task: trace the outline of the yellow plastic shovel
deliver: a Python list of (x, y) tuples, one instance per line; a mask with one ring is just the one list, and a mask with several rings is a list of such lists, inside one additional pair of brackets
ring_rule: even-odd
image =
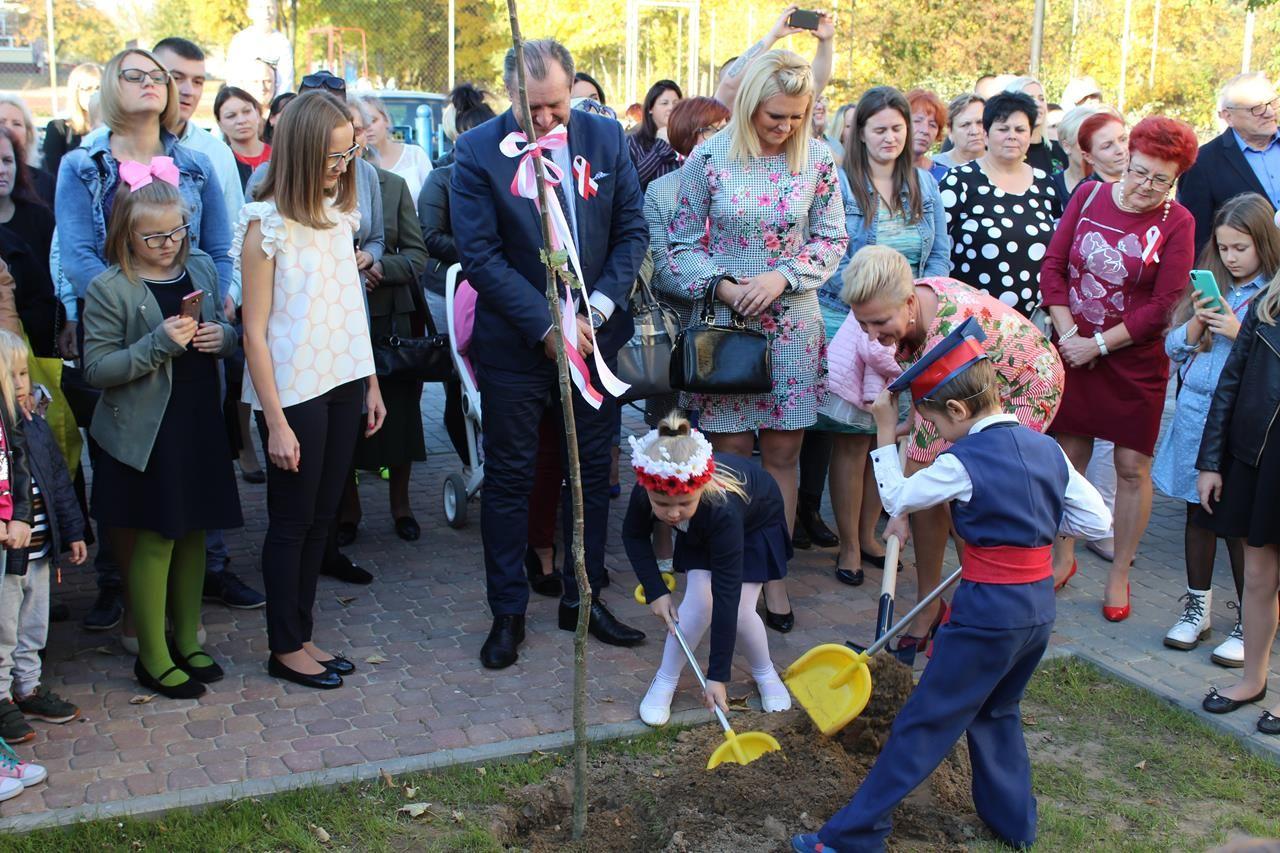
[[(661, 576), (669, 592), (675, 592), (676, 580), (674, 573), (670, 572), (662, 572)], [(643, 584), (637, 584), (634, 593), (635, 600), (640, 604), (644, 605), (648, 603), (647, 598), (644, 593)]]
[[(781, 747), (773, 736), (762, 732), (746, 732), (738, 734), (731, 728), (724, 714), (719, 707), (714, 707), (714, 712), (724, 731), (725, 742), (715, 749), (709, 759), (706, 770), (711, 770), (726, 762), (744, 765), (759, 758), (767, 752), (780, 751)], [(705, 691), (706, 681), (696, 659), (686, 641), (677, 622), (674, 626), (674, 633), (701, 685)]]
[(962, 570), (958, 569), (864, 651), (857, 652), (841, 644), (824, 644), (811, 649), (794, 662), (783, 675), (783, 681), (823, 734), (833, 735), (857, 717), (865, 709), (871, 694), (872, 682), (867, 660), (879, 652), (917, 616), (960, 578)]

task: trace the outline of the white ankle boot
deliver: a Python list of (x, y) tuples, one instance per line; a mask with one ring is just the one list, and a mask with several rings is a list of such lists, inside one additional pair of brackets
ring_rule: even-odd
[(648, 690), (640, 703), (639, 712), (642, 721), (648, 725), (656, 727), (664, 725), (668, 722), (670, 715), (670, 708), (678, 683), (670, 683), (659, 675), (655, 675)]
[(1241, 621), (1237, 620), (1227, 639), (1212, 651), (1211, 660), (1218, 665), (1231, 668), (1239, 668), (1244, 666), (1244, 650), (1242, 625)]
[(1164, 637), (1164, 646), (1182, 650), (1190, 650), (1196, 648), (1202, 640), (1206, 639), (1211, 633), (1209, 612), (1211, 608), (1212, 590), (1200, 591), (1188, 588), (1186, 594), (1178, 600), (1184, 602), (1184, 610), (1181, 616)]
[(760, 694), (762, 709), (766, 712), (779, 712), (789, 710), (792, 706), (791, 696), (787, 688), (778, 676), (775, 670), (771, 670), (767, 675), (753, 676)]

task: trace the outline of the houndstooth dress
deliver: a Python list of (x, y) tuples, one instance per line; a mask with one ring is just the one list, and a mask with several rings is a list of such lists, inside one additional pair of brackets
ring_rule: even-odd
[[(760, 429), (797, 430), (813, 426), (826, 384), (826, 339), (816, 291), (836, 268), (848, 245), (843, 210), (832, 154), (825, 144), (810, 144), (806, 164), (799, 174), (790, 174), (785, 155), (757, 157), (746, 163), (730, 158), (731, 133), (726, 130), (694, 150), (683, 166), (677, 206), (670, 228), (670, 262), (685, 299), (701, 300), (710, 279), (724, 273), (742, 280), (775, 269), (789, 281), (782, 295), (761, 316), (747, 319), (747, 327), (767, 334), (773, 356), (773, 391), (754, 395), (682, 395), (683, 406), (699, 411), (699, 428), (710, 433), (741, 433)], [(717, 324), (732, 320), (728, 306), (715, 304)]]

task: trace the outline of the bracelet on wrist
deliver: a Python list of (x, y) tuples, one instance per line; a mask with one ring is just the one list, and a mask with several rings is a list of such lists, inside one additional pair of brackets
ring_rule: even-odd
[(1105, 357), (1109, 355), (1109, 351), (1102, 333), (1099, 331), (1094, 333), (1093, 339), (1098, 347), (1100, 355)]
[(1078, 324), (1073, 326), (1064, 333), (1059, 334), (1059, 341), (1065, 341), (1078, 335)]

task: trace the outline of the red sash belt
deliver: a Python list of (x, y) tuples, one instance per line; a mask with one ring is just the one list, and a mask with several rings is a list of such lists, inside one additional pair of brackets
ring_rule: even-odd
[(983, 547), (965, 544), (962, 561), (962, 579), (974, 582), (997, 584), (1016, 584), (1037, 582), (1052, 575), (1052, 545), (1031, 548), (1010, 546)]

